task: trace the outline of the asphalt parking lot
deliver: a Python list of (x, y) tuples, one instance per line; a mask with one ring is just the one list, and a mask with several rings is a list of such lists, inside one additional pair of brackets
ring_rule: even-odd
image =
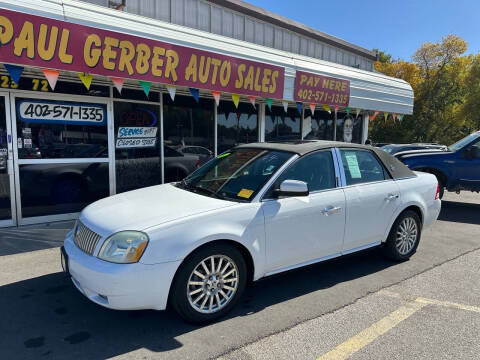
[[(0, 326), (0, 359), (76, 358), (83, 359), (125, 358), (130, 359), (205, 359), (209, 358), (244, 359), (294, 358), (299, 359), (341, 359), (345, 358), (364, 359), (445, 358), (470, 359), (478, 357), (480, 339), (480, 194), (446, 195), (439, 221), (424, 234), (416, 255), (409, 262), (395, 263), (385, 260), (376, 249), (268, 278), (251, 285), (239, 305), (228, 317), (208, 326), (186, 325), (174, 312), (136, 311), (120, 312), (101, 308), (83, 297), (60, 271), (58, 244), (68, 225), (57, 225), (54, 237), (29, 227), (27, 236), (24, 229), (0, 231), (0, 259), (0, 307), (2, 311)], [(21, 237), (28, 245), (15, 244), (15, 231), (20, 231)], [(35, 244), (35, 237), (43, 238), (44, 245)]]

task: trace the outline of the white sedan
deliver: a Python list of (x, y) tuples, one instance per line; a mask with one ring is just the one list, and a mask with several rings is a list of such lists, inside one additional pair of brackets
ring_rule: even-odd
[(408, 260), (416, 251), (422, 231), (436, 220), (441, 208), (437, 181), (434, 175), (413, 172), (386, 152), (369, 146), (319, 141), (304, 141), (296, 143), (258, 143), (239, 146), (213, 159), (179, 183), (154, 186), (120, 194), (95, 202), (83, 210), (73, 230), (68, 233), (62, 251), (62, 264), (77, 288), (93, 302), (112, 309), (165, 309), (169, 302), (185, 320), (195, 322), (210, 321), (225, 314), (237, 303), (248, 281), (380, 245), (388, 257), (398, 261)]

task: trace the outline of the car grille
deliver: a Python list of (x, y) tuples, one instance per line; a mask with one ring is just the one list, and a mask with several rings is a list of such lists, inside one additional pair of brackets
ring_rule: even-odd
[(87, 227), (82, 223), (78, 221), (76, 236), (74, 236), (74, 242), (80, 250), (90, 255), (92, 255), (101, 237), (100, 235), (94, 232)]

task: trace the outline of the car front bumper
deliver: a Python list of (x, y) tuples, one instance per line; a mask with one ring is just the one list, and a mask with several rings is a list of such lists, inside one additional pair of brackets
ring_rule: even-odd
[(126, 264), (119, 264), (107, 262), (85, 253), (78, 248), (69, 233), (64, 244), (64, 250), (67, 256), (67, 272), (77, 289), (93, 302), (108, 308), (120, 310), (126, 310), (149, 309), (162, 310), (166, 308), (170, 286), (176, 271), (182, 261), (169, 262), (158, 264), (148, 265), (140, 263)]

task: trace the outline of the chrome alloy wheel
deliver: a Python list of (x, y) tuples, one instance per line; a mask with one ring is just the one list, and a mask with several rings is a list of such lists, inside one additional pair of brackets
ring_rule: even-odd
[(218, 311), (225, 307), (234, 296), (237, 290), (239, 278), (239, 274), (238, 269), (234, 261), (228, 257), (223, 255), (212, 255), (199, 263), (194, 269), (189, 278), (187, 285), (187, 294), (190, 305), (198, 312), (206, 314), (210, 314)]
[(415, 245), (417, 241), (418, 235), (418, 227), (416, 222), (414, 218), (410, 217), (406, 217), (399, 225), (397, 231), (395, 244), (398, 251), (401, 255), (405, 255), (409, 253)]

